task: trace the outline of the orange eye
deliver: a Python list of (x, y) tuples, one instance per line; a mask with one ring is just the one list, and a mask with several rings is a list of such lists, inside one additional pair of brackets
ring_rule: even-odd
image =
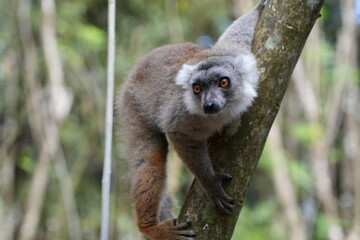
[(199, 94), (202, 90), (201, 86), (199, 85), (194, 85), (193, 88), (193, 90), (195, 94)]
[(224, 78), (225, 79), (221, 79), (219, 83), (219, 86), (223, 88), (225, 88), (229, 86), (230, 82), (228, 79)]

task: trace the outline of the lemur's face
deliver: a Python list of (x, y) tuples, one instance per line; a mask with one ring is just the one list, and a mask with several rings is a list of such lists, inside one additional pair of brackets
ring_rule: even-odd
[(240, 55), (236, 57), (226, 56), (218, 56), (210, 57), (194, 65), (184, 65), (177, 75), (176, 83), (184, 88), (184, 102), (188, 111), (193, 114), (199, 115), (228, 114), (237, 115), (246, 109), (251, 103), (256, 94), (257, 81), (258, 75), (256, 71), (256, 61), (254, 57), (249, 55)]

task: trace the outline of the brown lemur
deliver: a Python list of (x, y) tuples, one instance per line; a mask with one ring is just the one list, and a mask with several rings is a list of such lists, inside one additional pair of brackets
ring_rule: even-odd
[(260, 14), (265, 5), (265, 0), (262, 0), (252, 11), (236, 20), (225, 31), (214, 46), (208, 49), (191, 43), (176, 44), (159, 47), (142, 58), (133, 68), (122, 87), (117, 104), (117, 108), (124, 139), (127, 143), (127, 154), (132, 164), (132, 193), (138, 228), (147, 237), (154, 240), (185, 240), (194, 239), (195, 231), (185, 229), (191, 226), (190, 222), (176, 224), (171, 211), (171, 199), (168, 195), (165, 182), (166, 178), (166, 161), (168, 149), (168, 139), (173, 144), (174, 148), (186, 166), (193, 174), (205, 192), (213, 207), (222, 213), (229, 214), (234, 210), (234, 200), (223, 191), (222, 180), (230, 180), (232, 176), (226, 173), (215, 173), (208, 152), (207, 141), (214, 133), (222, 130), (224, 126), (228, 125), (250, 106), (257, 95), (258, 78), (259, 78), (255, 57), (251, 51), (255, 28)]

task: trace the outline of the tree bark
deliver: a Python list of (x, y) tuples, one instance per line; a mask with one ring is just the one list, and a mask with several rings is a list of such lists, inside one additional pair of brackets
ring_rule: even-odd
[(297, 62), (306, 40), (316, 20), (319, 16), (319, 12), (324, 0), (295, 0), (289, 1), (273, 0), (268, 2), (262, 14), (258, 24), (253, 47), (253, 51), (258, 60), (258, 67), (261, 74), (258, 96), (255, 102), (248, 112), (242, 116), (240, 128), (232, 135), (228, 127), (221, 135), (214, 136), (209, 142), (209, 148), (215, 170), (231, 173), (234, 177), (231, 183), (224, 183), (225, 192), (236, 199), (234, 214), (228, 216), (219, 214), (212, 209), (204, 193), (200, 188), (197, 183), (193, 183), (188, 196), (180, 212), (179, 223), (191, 219), (193, 223), (192, 229), (197, 230), (197, 239), (219, 239), (224, 240), (231, 239), (234, 228), (244, 202), (245, 197), (269, 132), (278, 111), (289, 82), (290, 77)]

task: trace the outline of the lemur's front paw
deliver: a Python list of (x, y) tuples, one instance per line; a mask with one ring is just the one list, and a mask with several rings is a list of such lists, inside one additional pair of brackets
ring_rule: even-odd
[(167, 240), (171, 239), (178, 240), (194, 240), (197, 233), (193, 230), (185, 230), (193, 224), (189, 221), (179, 224), (176, 223), (176, 219), (170, 219), (165, 221), (164, 221), (155, 226), (140, 228), (141, 232), (152, 239), (159, 240)]
[(226, 194), (222, 186), (222, 181), (224, 180), (229, 181), (232, 179), (232, 175), (225, 173), (217, 173), (215, 176), (215, 186), (212, 187), (212, 190), (208, 195), (209, 198), (213, 207), (220, 212), (224, 214), (231, 214), (233, 211), (235, 206), (234, 205), (235, 200)]

